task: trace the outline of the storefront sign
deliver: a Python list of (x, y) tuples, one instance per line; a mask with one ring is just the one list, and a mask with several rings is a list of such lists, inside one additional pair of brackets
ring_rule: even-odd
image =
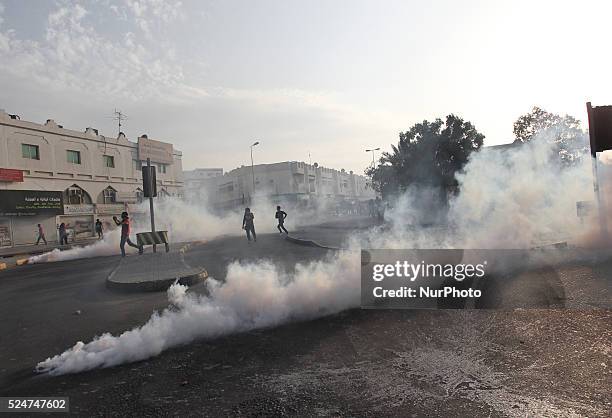
[(73, 205), (64, 205), (64, 214), (92, 214), (94, 211), (94, 206), (90, 204), (81, 204), (75, 205), (77, 204)]
[(56, 191), (42, 191), (20, 190), (0, 190), (0, 216), (31, 216), (44, 214), (45, 215), (60, 215), (64, 213), (62, 192)]
[(129, 203), (136, 203), (137, 201), (137, 197), (135, 192), (123, 192), (119, 191), (116, 195), (116, 200), (120, 202)]
[(24, 181), (23, 176), (23, 171), (21, 170), (0, 168), (0, 182), (22, 182)]
[(119, 214), (124, 211), (125, 211), (125, 207), (124, 204), (97, 204), (96, 207), (96, 213), (103, 214)]
[(147, 158), (150, 158), (152, 162), (171, 164), (173, 163), (173, 148), (172, 144), (148, 139), (141, 136), (138, 140), (138, 153), (140, 161), (146, 161)]

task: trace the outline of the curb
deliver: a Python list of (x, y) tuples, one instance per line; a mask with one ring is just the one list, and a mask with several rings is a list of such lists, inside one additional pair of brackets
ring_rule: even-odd
[[(188, 286), (194, 285), (207, 279), (209, 274), (202, 267), (199, 272), (195, 274), (190, 274), (183, 276), (177, 276), (155, 281), (131, 282), (119, 282), (111, 280), (121, 265), (124, 259), (122, 258), (106, 279), (106, 287), (110, 289), (125, 292), (143, 292), (164, 291), (168, 289), (172, 284), (177, 283)], [(194, 270), (184, 261), (184, 253), (195, 243), (189, 243), (182, 246), (178, 251), (183, 265), (189, 269)]]
[(295, 244), (304, 246), (315, 247), (330, 250), (339, 251), (343, 248), (327, 246), (317, 243), (316, 241), (297, 238), (287, 235), (286, 234), (285, 239), (286, 240)]
[(16, 261), (16, 265), (19, 266), (25, 265), (28, 264), (29, 260), (29, 258), (25, 258), (23, 259), (17, 259)]
[(8, 269), (7, 268), (7, 264), (3, 262), (0, 262), (0, 270)]
[(162, 280), (144, 282), (122, 283), (112, 281), (112, 276), (118, 267), (116, 267), (106, 280), (106, 288), (113, 290), (117, 290), (123, 292), (147, 292), (166, 291), (170, 286), (176, 282), (183, 285), (191, 286), (207, 279), (208, 275), (207, 271), (205, 270), (197, 274), (180, 277), (174, 277)]

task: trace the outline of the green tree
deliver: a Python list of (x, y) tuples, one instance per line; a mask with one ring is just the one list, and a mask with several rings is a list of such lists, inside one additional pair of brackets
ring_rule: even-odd
[(455, 174), (465, 166), (471, 153), (479, 149), (483, 145), (484, 136), (470, 123), (455, 115), (451, 114), (446, 117), (445, 122), (438, 118), (432, 122), (426, 120), (412, 126), (408, 131), (399, 133), (399, 141), (397, 145), (392, 145), (392, 152), (384, 152), (380, 159), (380, 165), (375, 169), (371, 168), (365, 172), (371, 176), (375, 189), (385, 196), (402, 192), (411, 186), (424, 187), (438, 189), (443, 194), (456, 190), (457, 184)]
[(585, 131), (582, 129), (580, 121), (569, 115), (561, 115), (548, 112), (536, 106), (534, 106), (530, 112), (519, 117), (514, 123), (513, 130), (515, 137), (515, 142), (526, 143), (539, 138), (555, 144), (556, 151), (564, 163), (573, 163), (579, 160), (588, 150), (588, 143)]

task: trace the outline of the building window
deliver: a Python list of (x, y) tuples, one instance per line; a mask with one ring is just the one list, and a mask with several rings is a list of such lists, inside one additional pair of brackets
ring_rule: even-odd
[(137, 201), (138, 203), (142, 203), (144, 200), (144, 192), (139, 188), (137, 188), (136, 191), (136, 195)]
[(81, 188), (78, 185), (74, 184), (72, 186), (65, 190), (65, 194), (64, 197), (68, 204), (72, 204), (76, 205), (81, 204), (91, 204), (91, 199), (87, 193)]
[(40, 159), (39, 150), (39, 146), (35, 145), (27, 144), (22, 144), (22, 156), (23, 158), (39, 160)]
[(74, 164), (81, 164), (81, 156), (80, 151), (68, 150), (67, 151), (67, 162)]
[(115, 167), (114, 158), (114, 156), (104, 155), (103, 156), (104, 166), (106, 167), (113, 168)]
[(160, 173), (164, 173), (165, 174), (167, 170), (167, 165), (165, 164), (158, 164), (159, 171)]
[(116, 190), (115, 190), (110, 186), (103, 190), (103, 202), (106, 204), (111, 204), (116, 202)]

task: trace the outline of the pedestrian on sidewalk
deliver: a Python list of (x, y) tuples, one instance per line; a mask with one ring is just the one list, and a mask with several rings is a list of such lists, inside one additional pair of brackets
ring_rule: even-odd
[(281, 210), (281, 206), (277, 206), (277, 210), (275, 216), (275, 217), (278, 221), (278, 223), (277, 228), (282, 235), (283, 230), (287, 235), (288, 233), (287, 229), (284, 226), (284, 221), (287, 217), (287, 213)]
[(45, 245), (47, 245), (47, 242), (42, 225), (41, 224), (37, 224), (38, 230), (38, 235), (36, 243), (37, 246), (42, 238)]
[(246, 232), (247, 238), (250, 243), (251, 239), (251, 233), (253, 236), (253, 238), (256, 243), (256, 236), (254, 224), (254, 214), (249, 210), (251, 209), (247, 207), (244, 214), (242, 227)]
[(68, 245), (68, 234), (67, 232), (65, 223), (62, 222), (58, 227), (60, 240), (60, 245)]
[(135, 244), (131, 241), (129, 237), (130, 233), (130, 221), (129, 216), (127, 212), (122, 212), (121, 217), (121, 221), (115, 216), (112, 217), (117, 226), (121, 226), (121, 235), (120, 248), (122, 257), (125, 257), (125, 244), (127, 243), (128, 245), (138, 249), (140, 255), (143, 254), (143, 245), (139, 246)]
[(95, 230), (98, 236), (98, 239), (102, 239), (103, 237), (103, 226), (101, 221), (99, 220), (101, 219), (97, 219), (95, 225)]

